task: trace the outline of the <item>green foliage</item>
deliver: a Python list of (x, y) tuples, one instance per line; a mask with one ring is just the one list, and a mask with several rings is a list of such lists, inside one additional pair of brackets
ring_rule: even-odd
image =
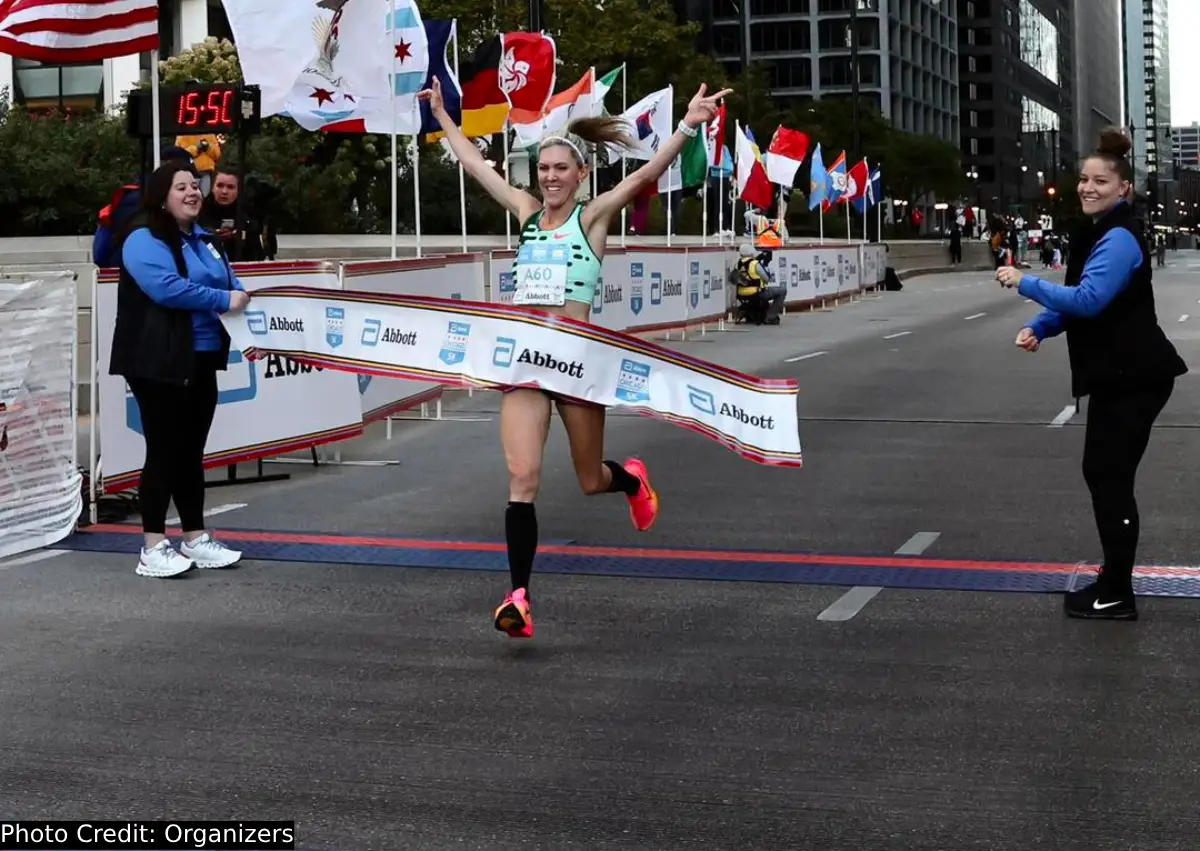
[(0, 236), (11, 236), (88, 234), (95, 229), (96, 212), (108, 203), (117, 186), (137, 173), (137, 149), (124, 133), (123, 122), (94, 113), (34, 115), (21, 108), (10, 108), (6, 91), (0, 100)]

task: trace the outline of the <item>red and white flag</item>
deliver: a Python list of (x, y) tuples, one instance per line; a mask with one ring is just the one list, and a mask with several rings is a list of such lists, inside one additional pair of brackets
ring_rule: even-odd
[[(503, 34), (503, 50), (499, 72), (499, 83), (510, 106), (510, 123), (516, 133), (518, 146), (522, 147), (537, 143), (541, 137), (541, 120), (552, 95), (556, 79), (556, 45), (552, 38), (543, 34), (516, 31)], [(521, 130), (529, 127), (529, 135), (523, 136)]]
[(739, 197), (761, 210), (769, 209), (773, 204), (774, 190), (755, 149), (739, 124), (736, 129), (736, 175)]
[(809, 137), (803, 132), (786, 128), (780, 125), (775, 132), (764, 157), (766, 172), (770, 181), (781, 186), (792, 187), (797, 172), (807, 155), (810, 142)]
[(50, 63), (88, 63), (155, 50), (159, 47), (157, 0), (0, 0), (0, 52), (22, 59)]
[(709, 122), (707, 129), (707, 149), (709, 153), (710, 165), (719, 169), (723, 164), (724, 140), (727, 114), (725, 102), (722, 100), (716, 116), (713, 121)]
[(870, 186), (870, 173), (867, 161), (864, 159), (847, 172), (845, 201), (854, 202), (863, 198)]

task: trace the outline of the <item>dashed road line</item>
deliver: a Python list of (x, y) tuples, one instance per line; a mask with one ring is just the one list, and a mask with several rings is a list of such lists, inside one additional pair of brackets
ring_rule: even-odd
[(1182, 315), (1181, 315), (1178, 321), (1180, 322), (1184, 322), (1189, 318), (1189, 314), (1184, 314)]
[(972, 320), (986, 316), (986, 312), (981, 312), (965, 317), (966, 321)]
[(1077, 412), (1077, 408), (1073, 403), (1065, 407), (1051, 422), (1048, 427), (1055, 428), (1062, 428), (1068, 421), (1074, 417)]
[[(853, 618), (876, 596), (882, 591), (882, 587), (864, 586), (855, 586), (819, 614), (817, 619), (823, 621), (843, 622)], [(896, 551), (895, 555), (922, 555), (940, 536), (940, 532), (917, 532)]]
[(785, 363), (793, 363), (809, 359), (828, 354), (828, 351), (819, 351), (810, 353), (786, 359), (785, 358)]
[(903, 331), (884, 336), (883, 339), (888, 340), (894, 339), (900, 337), (912, 334), (912, 331)]
[[(227, 504), (216, 506), (210, 509), (204, 510), (203, 517), (209, 517), (236, 510), (247, 507), (246, 503), (236, 503), (234, 504)], [(166, 520), (166, 525), (177, 525), (180, 521), (180, 517), (173, 517)]]

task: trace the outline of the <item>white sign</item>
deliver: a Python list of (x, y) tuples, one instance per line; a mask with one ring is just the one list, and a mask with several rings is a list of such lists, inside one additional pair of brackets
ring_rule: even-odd
[(73, 274), (61, 272), (37, 274), (18, 278), (0, 278), (0, 558), (54, 544), (71, 534), (82, 512), (82, 477), (77, 466), (74, 386), (77, 338), (75, 286)]
[[(420, 295), (478, 302), (485, 301), (484, 254), (472, 253), (442, 257), (343, 263), (341, 271), (342, 288), (385, 294)], [(364, 423), (374, 422), (440, 396), (442, 387), (439, 383), (359, 374), (358, 381), (361, 396)]]
[[(236, 347), (256, 357), (282, 351), (338, 369), (379, 372), (407, 378), (492, 387), (535, 386), (555, 393), (608, 406), (631, 408), (698, 432), (757, 462), (787, 466), (801, 466), (796, 381), (755, 379), (638, 339), (560, 317), (550, 320), (514, 308), (414, 297), (387, 297), (352, 291), (335, 293), (296, 289), (261, 295), (244, 314), (222, 317)], [(345, 334), (337, 346), (330, 345), (320, 321), (331, 310), (345, 317)]]
[[(227, 371), (218, 373), (219, 391), (218, 404), (206, 448), (205, 467), (214, 467), (283, 454), (316, 445), (361, 435), (362, 413), (357, 379), (346, 372), (315, 369), (280, 355), (252, 364), (235, 348), (231, 352)], [(116, 270), (104, 270), (98, 274), (93, 300), (99, 334), (96, 345), (100, 438), (104, 491), (111, 492), (136, 486), (144, 459), (144, 443), (139, 408), (122, 377), (108, 374), (116, 310)], [(307, 262), (240, 265), (234, 268), (247, 291), (268, 287), (301, 284), (336, 291), (339, 280), (334, 266), (317, 261)], [(344, 320), (334, 312), (321, 315), (312, 330), (322, 335), (333, 350), (339, 346)]]

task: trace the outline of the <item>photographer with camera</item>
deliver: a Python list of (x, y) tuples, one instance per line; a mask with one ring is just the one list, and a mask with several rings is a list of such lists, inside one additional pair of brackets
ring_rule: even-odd
[[(263, 181), (251, 177), (246, 179), (246, 190), (243, 194), (240, 177), (235, 171), (222, 169), (214, 177), (211, 194), (204, 200), (200, 223), (219, 237), (228, 256), (235, 262), (256, 262), (276, 259), (277, 241), (273, 222), (268, 209), (271, 202), (279, 195), (278, 190)], [(241, 215), (239, 219), (239, 197), (241, 202)]]

